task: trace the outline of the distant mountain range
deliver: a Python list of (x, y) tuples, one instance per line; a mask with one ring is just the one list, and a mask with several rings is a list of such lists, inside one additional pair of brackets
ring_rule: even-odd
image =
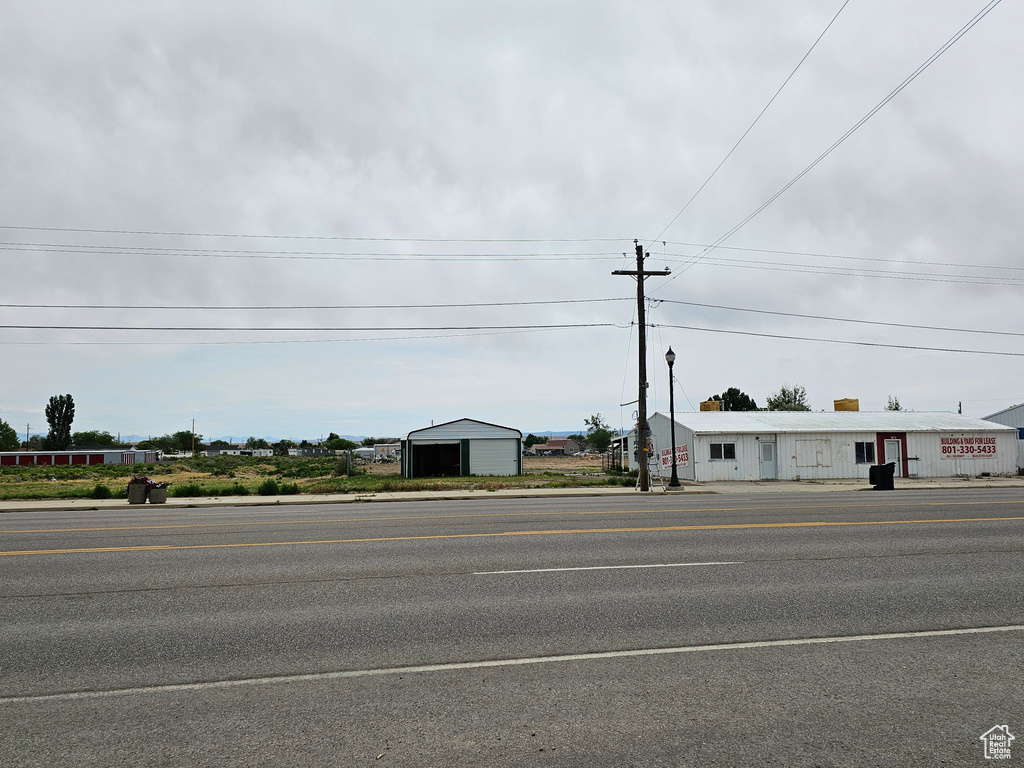
[[(523, 435), (533, 434), (538, 437), (553, 438), (563, 438), (574, 432), (569, 430), (556, 431), (546, 430), (541, 431), (533, 430), (524, 430)], [(204, 436), (203, 440), (207, 444), (215, 440), (220, 440), (231, 443), (244, 443), (250, 436), (228, 435), (208, 437)], [(135, 444), (151, 438), (153, 436), (129, 434), (120, 436), (121, 442)], [(340, 437), (358, 443), (365, 439), (366, 435), (341, 435)], [(272, 444), (279, 442), (284, 438), (269, 436), (264, 436), (263, 439)], [(304, 439), (314, 442), (319, 439), (319, 434), (314, 441), (307, 437), (299, 436), (291, 439), (295, 442), (300, 442)], [(31, 433), (31, 436), (45, 437), (47, 433)], [(18, 435), (21, 440), (23, 435)]]

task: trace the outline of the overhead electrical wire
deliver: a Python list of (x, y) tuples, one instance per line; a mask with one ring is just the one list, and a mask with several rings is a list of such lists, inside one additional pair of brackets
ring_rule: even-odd
[(58, 304), (0, 303), (0, 309), (8, 308), (29, 309), (88, 309), (147, 310), (180, 310), (201, 311), (212, 310), (251, 311), (274, 310), (373, 310), (418, 309), (481, 308), (488, 308), (508, 306), (532, 306), (634, 301), (632, 297), (617, 298), (521, 301), (517, 302), (486, 302), (439, 304), (322, 305), (274, 305), (270, 306), (256, 305), (174, 305)]
[(370, 338), (295, 339), (230, 340), (220, 341), (81, 341), (0, 341), (0, 346), (180, 346), (276, 345), (295, 344), (346, 343), (421, 340), (497, 336), (558, 330), (554, 328), (538, 328), (537, 329), (506, 331), (490, 331), (402, 336), (368, 337)]
[(995, 8), (1003, 0), (990, 0), (986, 6), (932, 54), (885, 97), (813, 161), (779, 190), (718, 239), (702, 253), (694, 257), (692, 261), (659, 285), (655, 290), (659, 290), (702, 260), (706, 254), (727, 240), (774, 202), (827, 157), (892, 100)]
[(263, 234), (255, 233), (210, 233), (171, 231), (83, 228), (17, 225), (9, 224), (0, 224), (0, 230), (55, 232), (97, 234), (190, 237), (269, 239), (288, 240), (341, 241), (364, 242), (412, 242), (435, 243), (547, 243), (622, 242), (622, 238), (422, 238), (310, 235)]
[[(589, 323), (513, 326), (464, 326), (396, 327), (310, 328), (242, 328), (174, 327), (86, 326), (54, 326), (0, 325), (1, 329), (38, 330), (170, 331), (179, 332), (195, 332), (199, 331), (258, 332), (274, 331), (287, 332), (335, 332), (342, 331), (361, 332), (458, 331), (458, 333), (436, 337), (445, 338), (454, 336), (491, 335), (543, 331), (611, 327), (625, 329), (628, 325), (621, 323)], [(652, 328), (669, 328), (692, 331), (797, 341), (907, 350), (996, 356), (1024, 357), (1024, 353), (859, 341), (799, 336), (661, 323), (648, 325)], [(125, 344), (190, 346), (271, 343), (283, 344), (397, 340), (412, 340), (435, 337), (418, 336), (365, 339), (318, 339), (250, 340), (198, 342), (176, 340), (164, 342), (142, 341), (133, 342), (115, 341), (63, 341), (57, 342), (35, 341), (17, 342), (0, 340), (0, 345), (18, 345), (57, 344), (73, 346), (82, 345), (121, 345)]]
[(650, 243), (660, 240), (664, 234), (679, 218), (689, 207), (728, 160), (774, 102), (810, 55), (848, 4), (850, 0), (846, 0), (828, 23), (814, 42), (762, 109), (721, 161), (674, 217), (669, 222)]
[(705, 249), (714, 247), (718, 250), (727, 250), (791, 256), (799, 256), (837, 260), (860, 261), (889, 264), (909, 264), (917, 266), (933, 266), (959, 268), (1024, 271), (1024, 267), (1018, 266), (971, 263), (941, 262), (901, 258), (889, 258), (862, 256), (852, 256), (814, 252), (808, 252), (724, 245), (713, 246), (706, 244), (671, 241), (664, 241), (668, 244)]
[[(185, 249), (154, 247), (60, 244), (24, 244), (0, 242), (0, 250), (15, 251), (101, 255), (166, 256), (225, 258), (247, 258), (323, 260), (438, 261), (509, 261), (616, 260), (624, 258), (622, 254), (610, 252), (568, 253), (519, 253), (453, 254), (385, 252), (273, 251), (250, 249)], [(670, 241), (664, 241), (669, 244), (703, 249), (705, 253), (715, 249), (786, 255), (833, 260), (858, 261), (873, 263), (1014, 271), (1024, 271), (1024, 267), (1004, 265), (975, 264), (845, 255)], [(726, 258), (666, 252), (660, 254), (663, 260), (690, 265), (696, 259)]]
[(776, 339), (849, 345), (907, 350), (1001, 356), (1024, 357), (1024, 352), (1011, 352), (984, 350), (948, 348), (902, 344), (895, 344), (876, 342), (868, 342), (775, 334), (727, 329), (721, 329), (693, 326), (670, 324), (665, 324), (664, 327), (678, 329), (723, 334), (727, 334)]
[(329, 326), (285, 327), (263, 326), (235, 327), (213, 326), (140, 326), (118, 325), (52, 325), (30, 324), (0, 324), (0, 329), (9, 330), (60, 330), (83, 331), (134, 331), (171, 332), (330, 332), (443, 331), (538, 330), (612, 327), (626, 327), (621, 323), (572, 323), (568, 324), (498, 325), (490, 326), (363, 326), (333, 327)]
[(714, 266), (833, 276), (842, 276), (881, 279), (952, 283), (970, 285), (987, 285), (1016, 287), (1024, 284), (1024, 277), (1006, 277), (917, 272), (883, 272), (870, 270), (820, 265), (809, 265), (786, 262), (773, 262), (769, 263), (709, 256), (703, 256), (702, 263)]
[(889, 322), (804, 314), (749, 308), (735, 307), (677, 300), (659, 299), (662, 303), (682, 305), (722, 310), (770, 315), (803, 319), (822, 320), (832, 322), (848, 323), (919, 330), (923, 330), (975, 334), (1000, 335), (1004, 336), (1023, 337), (1024, 333), (1019, 332), (961, 328)]
[(619, 252), (576, 253), (451, 253), (349, 252), (272, 251), (249, 249), (192, 249), (132, 246), (18, 243), (0, 243), (0, 251), (111, 256), (148, 256), (152, 257), (242, 259), (337, 261), (497, 261), (540, 261), (615, 260), (623, 258)]

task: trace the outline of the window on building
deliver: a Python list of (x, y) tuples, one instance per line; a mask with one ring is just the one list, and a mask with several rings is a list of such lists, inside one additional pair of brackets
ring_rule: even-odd
[(710, 460), (735, 460), (736, 456), (735, 447), (735, 443), (710, 443)]
[(860, 464), (864, 463), (875, 464), (875, 446), (874, 442), (855, 442), (855, 449), (856, 463)]

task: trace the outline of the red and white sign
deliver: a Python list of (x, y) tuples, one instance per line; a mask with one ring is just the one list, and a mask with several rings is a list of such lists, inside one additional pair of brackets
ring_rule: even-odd
[[(678, 468), (687, 467), (689, 463), (688, 446), (684, 444), (676, 446), (676, 463)], [(666, 448), (661, 451), (661, 462), (663, 470), (670, 471), (672, 464), (671, 448)]]
[(941, 438), (941, 459), (995, 459), (997, 454), (996, 437), (972, 436), (950, 436)]

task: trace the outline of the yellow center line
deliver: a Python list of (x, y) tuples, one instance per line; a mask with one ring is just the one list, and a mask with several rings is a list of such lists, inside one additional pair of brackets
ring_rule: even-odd
[[(644, 513), (670, 514), (683, 513), (740, 512), (746, 511), (832, 509), (882, 509), (908, 506), (909, 502), (892, 504), (854, 504), (832, 505), (827, 504), (797, 505), (718, 507), (679, 509), (600, 510), (582, 511), (507, 512), (379, 517), (311, 519), (170, 524), (130, 526), (86, 527), (73, 528), (0, 530), (0, 536), (11, 534), (122, 531), (165, 530), (248, 526), (269, 526), (344, 523), (370, 523), (400, 521), (491, 518), (496, 517), (540, 517), (563, 516), (618, 515), (632, 515)], [(914, 502), (914, 506), (934, 507), (972, 506), (1018, 504), (1021, 500), (990, 500), (986, 501), (970, 501)]]
[(316, 545), (451, 539), (480, 538), (574, 534), (620, 533), (783, 528), (889, 525), (1022, 521), (1024, 517), (997, 517), (993, 518), (971, 518), (881, 521), (828, 521), (773, 523), (755, 523), (624, 528), (564, 529), (525, 531), (510, 531), (487, 533), (442, 534), (411, 536), (272, 542), (260, 542), (184, 545), (160, 545), (12, 551), (0, 551), (1, 556), (127, 552), (178, 550)]

